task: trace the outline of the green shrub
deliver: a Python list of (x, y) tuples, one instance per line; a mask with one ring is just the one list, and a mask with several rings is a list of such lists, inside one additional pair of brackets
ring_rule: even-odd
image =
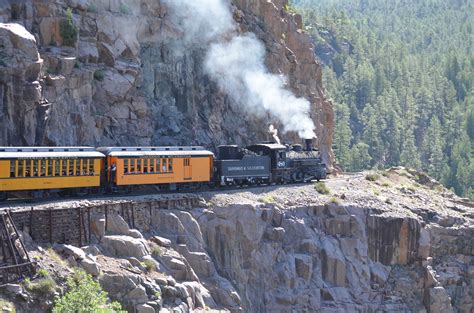
[(81, 270), (76, 270), (76, 272), (67, 280), (68, 292), (61, 297), (56, 298), (53, 313), (74, 312), (82, 313), (89, 312), (121, 312), (121, 305), (117, 302), (110, 303), (107, 297), (107, 293), (103, 291), (99, 283), (95, 281), (92, 277)]
[(371, 181), (377, 181), (379, 179), (379, 175), (374, 173), (370, 173), (372, 174), (367, 174), (365, 177), (366, 180)]
[(48, 277), (43, 277), (45, 278), (38, 279), (34, 281), (26, 280), (24, 282), (26, 289), (36, 294), (43, 296), (52, 295), (54, 292), (56, 288), (56, 284), (54, 280), (52, 278)]
[(104, 70), (100, 69), (95, 71), (93, 76), (95, 77), (93, 78), (99, 81), (103, 81), (105, 77), (105, 75)]
[(333, 197), (330, 199), (330, 203), (336, 204), (340, 204), (339, 200), (335, 197)]
[(72, 11), (69, 7), (67, 10), (66, 16), (66, 20), (63, 20), (60, 24), (60, 32), (63, 39), (63, 45), (65, 46), (69, 46), (74, 47), (77, 40), (78, 33), (78, 29), (74, 24), (72, 17)]
[(120, 12), (121, 13), (126, 15), (130, 15), (131, 13), (131, 12), (130, 8), (126, 5), (125, 4), (121, 4), (119, 8)]
[(268, 204), (273, 203), (275, 203), (276, 202), (274, 197), (271, 195), (267, 195), (257, 200), (260, 202)]
[(161, 256), (163, 252), (162, 251), (160, 246), (154, 243), (151, 243), (150, 245), (152, 253), (152, 255), (159, 256)]
[(147, 259), (142, 262), (142, 266), (146, 269), (147, 272), (151, 272), (156, 270), (156, 265), (154, 261)]
[(321, 194), (329, 194), (330, 192), (329, 188), (326, 186), (324, 182), (319, 182), (315, 183), (314, 187), (317, 192)]
[(45, 278), (50, 276), (50, 274), (47, 269), (42, 268), (40, 269), (39, 269), (37, 273), (39, 277), (41, 277)]
[(54, 262), (59, 264), (64, 267), (66, 267), (68, 266), (66, 262), (55, 250), (50, 247), (46, 250), (46, 253)]

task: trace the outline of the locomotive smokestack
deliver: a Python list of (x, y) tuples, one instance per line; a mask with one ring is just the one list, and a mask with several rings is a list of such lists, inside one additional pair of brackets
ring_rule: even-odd
[(313, 139), (305, 139), (306, 151), (312, 151), (313, 149)]

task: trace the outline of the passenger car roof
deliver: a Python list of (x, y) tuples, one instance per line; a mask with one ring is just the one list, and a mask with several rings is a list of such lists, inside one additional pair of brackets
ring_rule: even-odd
[(213, 156), (213, 153), (199, 146), (186, 146), (182, 147), (102, 147), (97, 149), (108, 156), (125, 157), (155, 156), (178, 156), (182, 155), (197, 156)]
[(99, 152), (95, 148), (91, 147), (0, 147), (0, 159), (32, 158), (97, 158), (101, 158), (105, 155)]

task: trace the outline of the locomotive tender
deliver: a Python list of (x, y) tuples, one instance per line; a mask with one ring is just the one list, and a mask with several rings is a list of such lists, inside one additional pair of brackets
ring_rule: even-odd
[(326, 178), (326, 166), (322, 161), (318, 152), (312, 148), (311, 140), (307, 140), (305, 150), (299, 145), (290, 146), (273, 143), (263, 143), (250, 146), (245, 149), (233, 145), (219, 146), (217, 156), (201, 147), (107, 147), (103, 148), (81, 147), (0, 147), (0, 200), (27, 194), (36, 198), (44, 197), (44, 192), (66, 192), (70, 194), (86, 194), (91, 192), (118, 191), (128, 190), (135, 186), (153, 185), (169, 190), (198, 188), (204, 185), (213, 186), (251, 185), (280, 183), (301, 182)]

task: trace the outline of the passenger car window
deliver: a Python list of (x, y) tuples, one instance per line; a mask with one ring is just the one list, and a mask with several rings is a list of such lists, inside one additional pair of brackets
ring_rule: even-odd
[(25, 165), (26, 161), (24, 160), (19, 160), (18, 165), (18, 177), (25, 177)]
[(10, 163), (10, 177), (13, 178), (15, 177), (15, 162), (16, 162), (15, 160), (11, 160)]

